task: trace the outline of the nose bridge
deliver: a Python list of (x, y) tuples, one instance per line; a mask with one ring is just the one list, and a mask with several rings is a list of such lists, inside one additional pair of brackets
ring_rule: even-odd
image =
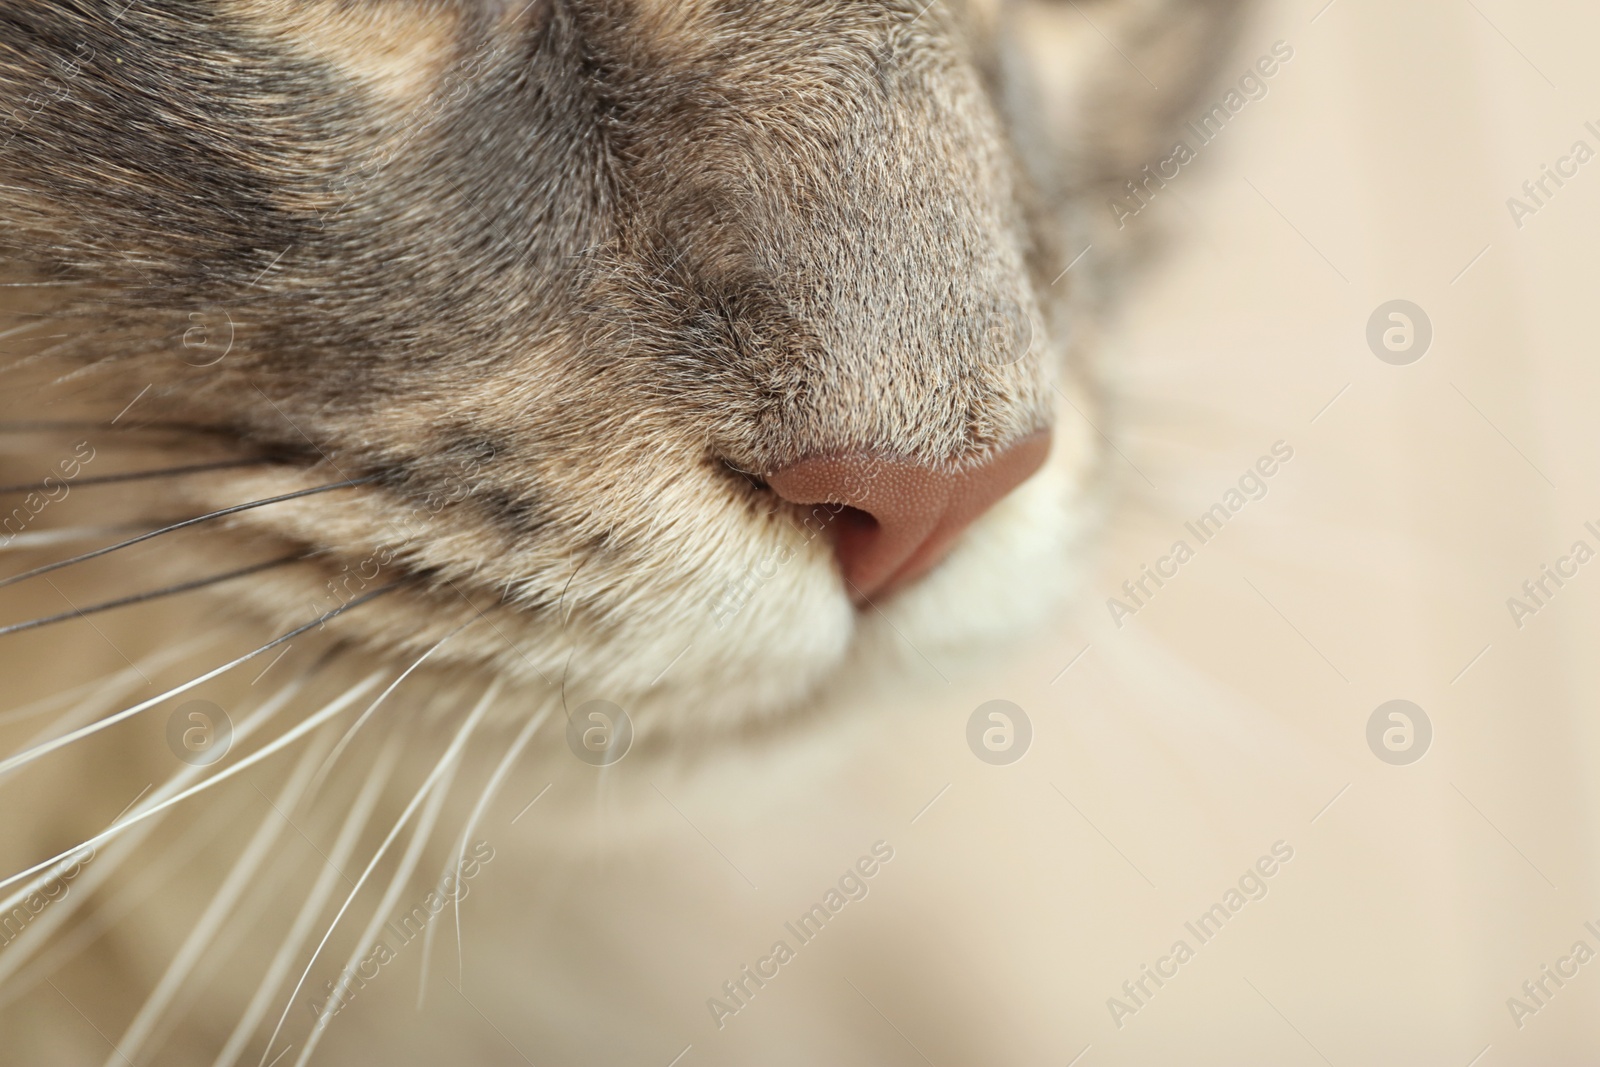
[(849, 511), (829, 526), (841, 572), (852, 598), (861, 603), (912, 581), (934, 567), (973, 521), (1033, 474), (1044, 462), (1050, 447), (1050, 432), (1041, 430), (974, 464), (959, 467), (937, 466), (909, 459), (864, 453), (814, 457), (783, 468), (767, 477), (772, 489), (791, 503), (843, 505)]
[(806, 152), (782, 153), (756, 209), (762, 265), (780, 303), (813, 341), (803, 352), (805, 388), (785, 398), (786, 454), (768, 454), (766, 465), (807, 456), (841, 456), (853, 450), (930, 458), (966, 455), (977, 444), (1011, 441), (1050, 422), (1053, 407), (1040, 367), (1049, 359), (1048, 329), (1017, 214), (1019, 198), (995, 116), (967, 69), (956, 65), (949, 95), (894, 92), (892, 99), (843, 102), (849, 135), (821, 146), (799, 139)]
[(1058, 352), (1046, 332), (1045, 318), (1024, 286), (1006, 277), (953, 285), (947, 280), (943, 291), (921, 278), (922, 292), (885, 285), (870, 298), (817, 306), (803, 296), (788, 303), (816, 340), (797, 361), (805, 382), (773, 408), (784, 430), (782, 443), (763, 459), (764, 468), (818, 456), (840, 459), (858, 453), (875, 455), (878, 466), (854, 473), (855, 479), (887, 477), (882, 457), (915, 456), (929, 463), (945, 459), (957, 471), (975, 448), (1015, 441), (1054, 422), (1048, 371)]

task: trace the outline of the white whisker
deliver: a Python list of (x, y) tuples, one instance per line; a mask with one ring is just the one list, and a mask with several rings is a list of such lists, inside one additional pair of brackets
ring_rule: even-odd
[(447, 634), (427, 650), (398, 676), (372, 704), (348, 729), (325, 760), (314, 781), (311, 790), (313, 796), (319, 791), (329, 772), (356, 734), (399, 685), (416, 670), (441, 647), (475, 620), (471, 620)]
[(20, 551), (123, 534), (131, 530), (147, 528), (149, 524), (133, 523), (108, 526), (93, 526), (71, 527), (41, 531), (23, 532), (11, 535), (0, 545), (0, 551)]
[(350, 609), (397, 587), (391, 585), (344, 604), (313, 621), (277, 637), (262, 646), (202, 675), (124, 710), (0, 761), (0, 777), (43, 756), (132, 717), (175, 696), (188, 691), (239, 666)]
[(0, 340), (21, 334), (28, 331), (36, 329), (56, 321), (52, 318), (41, 318), (36, 321), (28, 323), (0, 332)]
[[(115, 845), (84, 871), (74, 883), (75, 892), (64, 897), (48, 912), (31, 923), (11, 944), (7, 953), (0, 957), (0, 987), (48, 940), (53, 932), (71, 918), (82, 904), (90, 899), (97, 888), (113, 876), (125, 858), (137, 851), (137, 846), (163, 820), (158, 817), (117, 841)], [(241, 722), (234, 732), (235, 744), (244, 742), (283, 708), (303, 686), (306, 675), (287, 684)], [(134, 803), (152, 806), (167, 798), (205, 771), (205, 765), (191, 765), (178, 772), (152, 792)], [(53, 869), (41, 874), (0, 903), (1, 914), (56, 876), (59, 870)], [(111, 826), (117, 828), (127, 814), (126, 809)]]
[(480, 702), (458, 732), (449, 747), (418, 790), (382, 842), (334, 917), (332, 922), (308, 962), (288, 1000), (258, 1065), (263, 1067), (297, 997), (322, 951), (362, 887), (387, 852), (388, 848), (403, 829), (447, 766), (456, 756), (487, 707), (487, 703)]
[[(145, 1044), (151, 1049), (164, 1049), (178, 1032), (192, 1033), (198, 1019), (215, 1019), (216, 1013), (217, 980), (236, 973), (241, 961), (238, 954), (241, 948), (253, 958), (268, 912), (280, 903), (287, 885), (285, 879), (292, 872), (299, 873), (284, 854), (291, 841), (286, 837), (279, 845), (269, 865), (244, 895), (166, 1010), (162, 1019)], [(240, 798), (248, 800), (244, 790), (238, 790)], [(215, 1047), (216, 1041), (208, 1041), (208, 1047)], [(258, 799), (262, 795), (251, 789)]]
[[(344, 976), (352, 973), (372, 944), (407, 885), (420, 860), (461, 763), (466, 741), (492, 702), (497, 680), (490, 684), (458, 736), (460, 744), (453, 743), (444, 758), (447, 769), (432, 788), (407, 847), (381, 899), (366, 927), (356, 940), (350, 956), (336, 978), (335, 990)], [(337, 1012), (324, 1008), (297, 1061), (296, 1067), (305, 1067)]]
[(159, 864), (117, 884), (115, 893), (98, 898), (91, 896), (110, 875), (90, 881), (103, 864), (114, 873), (130, 856), (138, 853), (146, 838), (164, 823), (162, 816), (143, 823), (96, 854), (93, 864), (73, 884), (75, 889), (47, 913), (42, 913), (8, 948), (7, 956), (60, 906), (73, 915), (80, 903), (96, 905), (62, 936), (47, 939), (48, 947), (30, 943), (28, 949), (33, 958), (0, 986), (0, 1011), (22, 998), (132, 914), (163, 889), (162, 873), (184, 869), (195, 854), (212, 843), (219, 832), (227, 833), (246, 799), (242, 794), (209, 809), (181, 832), (160, 858)]
[(285, 812), (293, 810), (304, 795), (317, 761), (325, 752), (332, 740), (328, 736), (321, 745), (313, 744), (304, 752), (278, 796), (274, 806), (270, 806), (254, 835), (232, 867), (158, 982), (116, 1044), (117, 1050), (104, 1067), (114, 1067), (119, 1058), (133, 1059), (137, 1057), (163, 1013), (255, 876), (287, 824)]
[[(156, 652), (140, 665), (132, 666), (65, 691), (48, 696), (23, 706), (0, 714), (0, 726), (30, 718), (89, 694), (74, 710), (63, 717), (68, 722), (82, 721), (99, 713), (105, 703), (137, 681), (143, 681), (144, 672), (155, 673), (195, 652), (202, 644), (211, 639), (211, 635), (203, 635), (181, 645)], [(24, 744), (26, 748), (55, 734), (63, 728), (63, 720), (56, 720), (46, 730)]]
[[(42, 871), (52, 867), (85, 848), (113, 838), (132, 826), (236, 775), (274, 754), (336, 716), (379, 683), (381, 670), (359, 682), (342, 696), (262, 748), (210, 778), (152, 807), (147, 807), (97, 835), (60, 854), (0, 881), (1, 890)], [(12, 901), (0, 902), (0, 912), (11, 906)]]
[(369, 771), (309, 894), (263, 976), (262, 980), (213, 1067), (233, 1067), (267, 1012), (302, 945), (310, 934), (313, 924), (331, 896), (334, 889), (391, 776), (401, 750), (399, 734), (391, 736)]
[[(541, 724), (552, 709), (548, 706), (531, 717), (515, 737), (512, 743), (491, 774), (468, 817), (454, 852), (454, 869), (449, 866), (449, 856), (440, 877), (441, 882), (453, 872), (459, 881), (467, 844), (483, 813), (498, 792), (512, 768)], [(423, 1006), (435, 927), (431, 923), (425, 932), (417, 1005), (419, 1012)], [(453, 902), (453, 910), (458, 960), (458, 988), (463, 985), (464, 962), (461, 939), (460, 908), (460, 893)], [(493, 695), (498, 699), (499, 689), (498, 681), (492, 688)]]
[[(71, 883), (71, 891), (27, 926), (8, 944), (6, 953), (0, 956), (0, 989), (7, 989), (7, 995), (0, 999), (0, 1007), (7, 1005), (20, 994), (18, 990), (7, 988), (12, 976), (23, 969), (49, 940), (53, 933), (68, 922), (84, 902), (119, 869), (121, 865), (159, 824), (161, 820), (154, 820), (118, 841), (114, 847), (96, 855), (95, 860)], [(57, 874), (51, 870), (11, 898), (20, 901)]]

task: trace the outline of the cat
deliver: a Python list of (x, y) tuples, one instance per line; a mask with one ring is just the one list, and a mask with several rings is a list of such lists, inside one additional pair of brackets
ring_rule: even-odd
[[(83, 2), (0, 2), (0, 246), (6, 289), (8, 487), (3, 585), (19, 620), (50, 620), (4, 636), (16, 682), (0, 784), (27, 813), (5, 829), (0, 1063), (103, 1056), (110, 1062), (311, 1062), (384, 967), (375, 939), (426, 861), (444, 871), (400, 937), (432, 943), (499, 851), (474, 835), (488, 804), (524, 755), (611, 768), (624, 756), (686, 767), (849, 743), (828, 695), (933, 656), (979, 661), (1057, 609), (1099, 504), (1103, 453), (1092, 354), (1096, 321), (1138, 248), (1107, 196), (1167, 153), (1173, 119), (1207, 82), (1240, 19), (1239, 0), (821, 2), (672, 0)], [(142, 871), (190, 871), (154, 920), (132, 930), (105, 917)], [(259, 793), (278, 812), (241, 846), (197, 844)], [(67, 960), (95, 976), (91, 991), (22, 1011)], [(375, 1062), (431, 1062), (437, 1052), (368, 1035)], [(278, 860), (296, 833), (317, 842), (321, 871)], [(605, 914), (564, 912), (571, 928), (604, 940)], [(167, 742), (150, 752), (117, 736), (142, 728)], [(547, 996), (564, 973), (555, 964), (528, 989)]]

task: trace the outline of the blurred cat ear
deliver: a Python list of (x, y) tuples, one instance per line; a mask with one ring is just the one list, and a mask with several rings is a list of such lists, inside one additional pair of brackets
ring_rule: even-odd
[[(1139, 4), (1081, 4), (1065, 0), (1006, 0), (992, 17), (998, 48), (1020, 57), (1031, 74), (1028, 86), (1009, 86), (1005, 95), (1010, 106), (1034, 111), (1036, 128), (1051, 134), (1050, 159), (1040, 161), (1048, 170), (1063, 172), (1074, 185), (1117, 184), (1171, 153), (1173, 132), (1182, 122), (1177, 110), (1217, 73), (1217, 67), (1229, 55), (1244, 0), (1162, 0)], [(978, 8), (995, 6), (985, 0)]]

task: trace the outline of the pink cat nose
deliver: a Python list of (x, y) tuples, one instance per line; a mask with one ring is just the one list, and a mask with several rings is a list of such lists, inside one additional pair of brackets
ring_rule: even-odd
[(1044, 462), (1050, 447), (1050, 432), (1041, 430), (976, 465), (963, 468), (940, 468), (914, 461), (865, 454), (814, 457), (784, 468), (768, 476), (768, 485), (783, 499), (801, 505), (843, 505), (843, 509), (814, 509), (808, 527), (823, 526), (831, 536), (840, 568), (857, 603), (911, 581), (936, 565), (967, 526), (1035, 472)]

